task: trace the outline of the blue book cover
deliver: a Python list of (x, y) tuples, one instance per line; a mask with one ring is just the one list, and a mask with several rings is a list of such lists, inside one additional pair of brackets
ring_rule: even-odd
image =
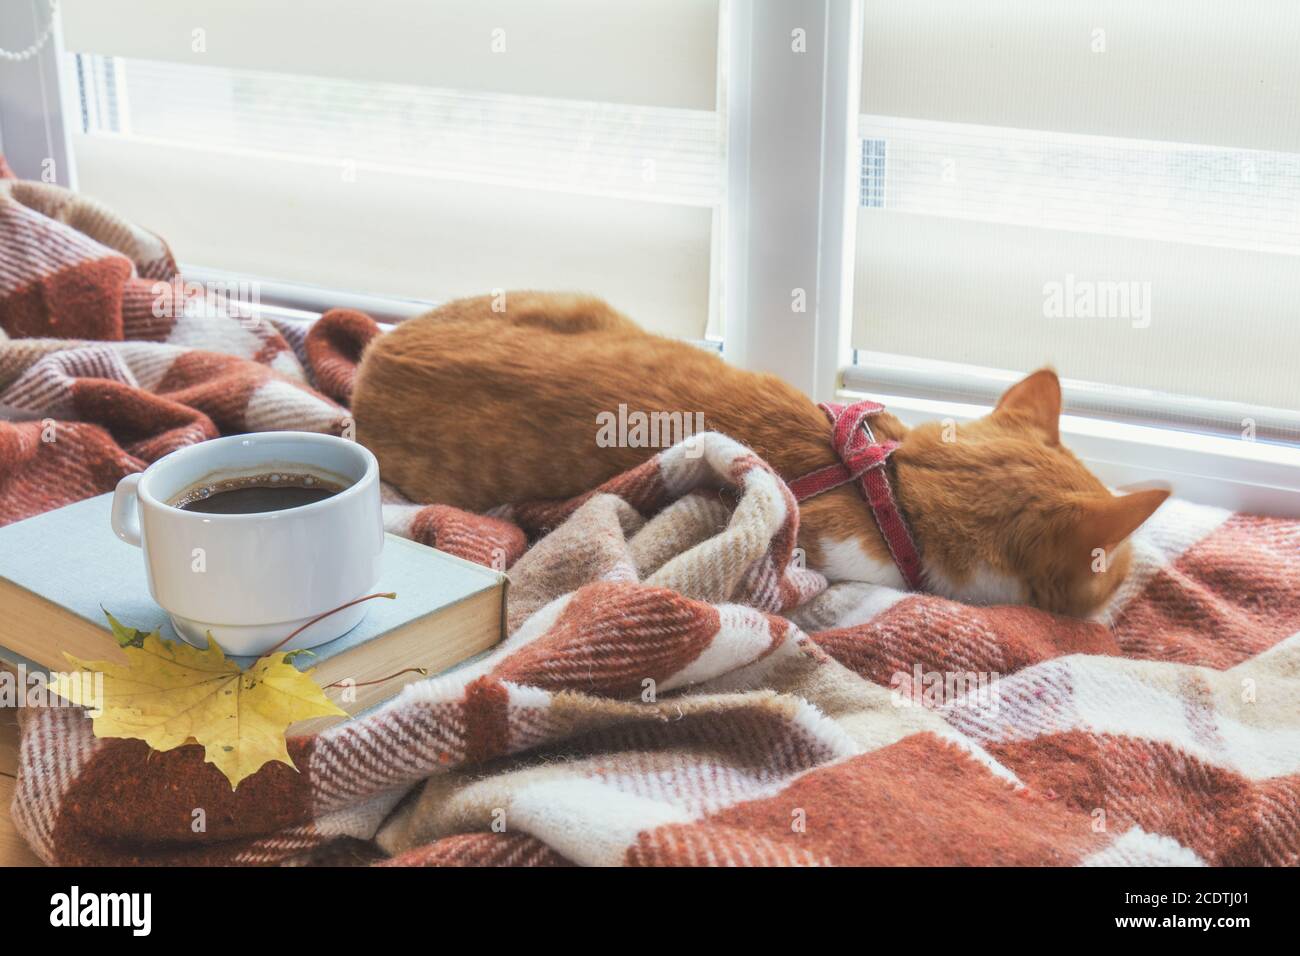
[[(33, 634), (22, 610), (29, 602), (18, 601), (10, 583), (110, 633), (103, 609), (107, 609), (124, 625), (145, 630), (160, 629), (164, 639), (179, 640), (165, 612), (151, 599), (147, 584), (141, 550), (120, 540), (111, 529), (109, 517), (112, 494), (104, 494), (0, 528), (0, 650), (0, 657), (32, 659), (49, 667), (61, 665), (63, 649), (86, 657), (84, 642), (68, 648), (57, 633)], [(376, 599), (362, 622), (346, 635), (294, 658), (300, 668), (317, 667), (415, 622), (490, 591), (497, 591), (504, 602), (504, 575), (390, 533), (385, 541), (378, 592), (396, 592), (396, 600)], [(246, 667), (250, 658), (231, 658)], [(114, 645), (106, 639), (103, 651), (112, 651)], [(436, 640), (437, 634), (423, 636), (424, 641)]]

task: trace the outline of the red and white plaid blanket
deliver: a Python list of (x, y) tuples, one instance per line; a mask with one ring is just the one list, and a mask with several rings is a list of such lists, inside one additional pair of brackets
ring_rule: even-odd
[[(579, 500), (506, 509), (487, 517), (389, 496), (389, 528), (484, 563), (504, 554), (511, 567), (510, 638), (486, 660), (410, 687), (380, 710), (289, 746), (299, 771), (271, 764), (234, 791), (193, 746), (152, 754), (142, 742), (94, 739), (89, 720), (72, 708), (25, 711), (14, 819), (42, 858), (61, 863), (389, 862), (395, 864), (1297, 864), (1300, 841), (1300, 523), (1170, 502), (1138, 532), (1133, 576), (1101, 618), (1080, 622), (1021, 607), (979, 608), (860, 584), (830, 586), (795, 560), (796, 507), (786, 486), (742, 445), (711, 434), (660, 456)], [(11, 521), (100, 492), (170, 449), (224, 433), (285, 427), (347, 433), (346, 402), (356, 358), (378, 327), (358, 312), (331, 312), (304, 335), (300, 327), (222, 313), (191, 295), (162, 242), (89, 202), (52, 187), (8, 182), (0, 195), (0, 389), (0, 521)], [(192, 828), (201, 807), (207, 830)]]

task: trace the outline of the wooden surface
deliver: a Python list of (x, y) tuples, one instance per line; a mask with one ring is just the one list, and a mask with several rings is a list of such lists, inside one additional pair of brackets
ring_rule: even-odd
[(40, 866), (40, 862), (13, 827), (10, 817), (10, 807), (13, 797), (18, 756), (18, 732), (16, 712), (10, 708), (2, 708), (0, 712), (0, 866)]

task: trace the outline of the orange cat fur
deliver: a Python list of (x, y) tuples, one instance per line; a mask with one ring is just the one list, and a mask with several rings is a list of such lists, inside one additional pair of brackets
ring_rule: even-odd
[[(739, 370), (699, 347), (649, 334), (598, 299), (580, 295), (519, 292), (506, 295), (504, 312), (493, 311), (491, 297), (458, 300), (404, 323), (372, 343), (363, 358), (352, 402), (358, 439), (377, 454), (384, 478), (414, 500), (481, 510), (506, 502), (577, 495), (657, 454), (658, 448), (598, 446), (598, 415), (618, 411), (703, 413), (705, 426), (749, 445), (787, 480), (836, 461), (825, 416), (808, 397), (776, 377)], [(1023, 603), (1078, 616), (1100, 608), (1129, 570), (1126, 538), (1165, 500), (1164, 490), (1114, 496), (1059, 441), (1060, 388), (1056, 375), (1045, 368), (1007, 390), (993, 413), (969, 424), (907, 428), (887, 412), (872, 420), (878, 438), (901, 441), (888, 466), (898, 502), (918, 542), (930, 590), (975, 603)], [(855, 486), (846, 485), (801, 503), (799, 539), (811, 565), (835, 580), (858, 580), (903, 587), (873, 517)]]

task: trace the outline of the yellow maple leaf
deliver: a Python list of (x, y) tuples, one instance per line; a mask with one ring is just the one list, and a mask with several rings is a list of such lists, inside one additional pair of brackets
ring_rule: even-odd
[(103, 674), (102, 692), (93, 700), (94, 687), (74, 674), (57, 674), (51, 686), (55, 693), (76, 704), (94, 708), (93, 731), (96, 737), (141, 739), (154, 750), (166, 751), (192, 741), (204, 746), (206, 760), (227, 777), (233, 788), (268, 762), (277, 761), (294, 767), (286, 748), (285, 730), (294, 722), (315, 716), (348, 715), (327, 698), (308, 672), (301, 672), (289, 662), (292, 655), (279, 651), (260, 658), (245, 672), (227, 658), (211, 636), (205, 650), (180, 642), (162, 641), (158, 630), (149, 634), (113, 627), (128, 661), (124, 665), (107, 661), (83, 661), (67, 654), (63, 655), (79, 669)]

